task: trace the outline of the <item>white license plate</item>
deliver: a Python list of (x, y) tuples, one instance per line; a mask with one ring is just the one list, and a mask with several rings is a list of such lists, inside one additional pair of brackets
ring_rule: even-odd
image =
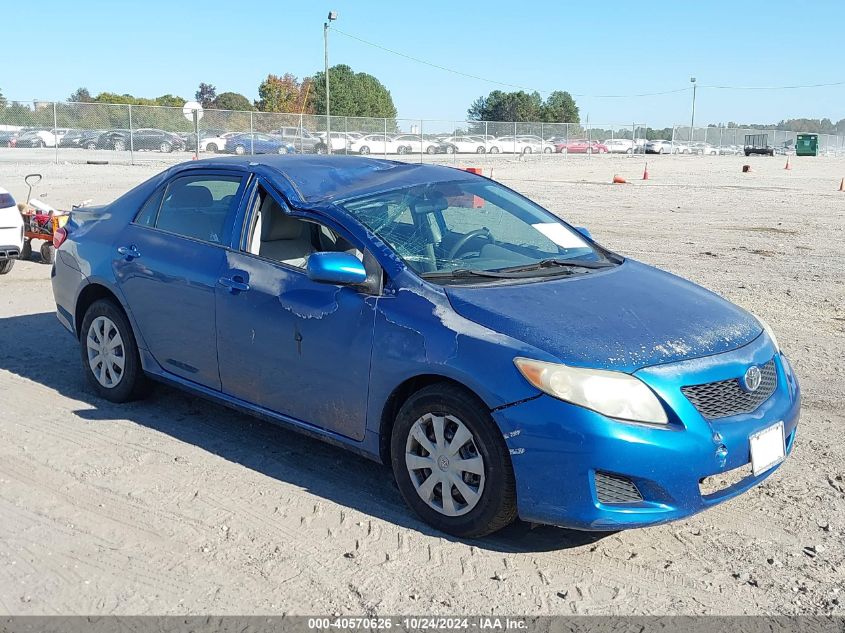
[(756, 476), (770, 469), (785, 459), (784, 422), (779, 422), (750, 436), (750, 450), (753, 476)]

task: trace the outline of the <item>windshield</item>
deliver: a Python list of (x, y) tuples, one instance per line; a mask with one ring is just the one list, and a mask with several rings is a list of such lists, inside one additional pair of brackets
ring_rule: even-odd
[(590, 244), (581, 234), (562, 223), (558, 218), (527, 199), (494, 182), (480, 179), (413, 186), (338, 203), (388, 244), (414, 271), (426, 277), (448, 277), (450, 273), (488, 273), (516, 269), (535, 269), (549, 275), (549, 261), (560, 265), (559, 274), (571, 273), (570, 263), (607, 264), (616, 263)]

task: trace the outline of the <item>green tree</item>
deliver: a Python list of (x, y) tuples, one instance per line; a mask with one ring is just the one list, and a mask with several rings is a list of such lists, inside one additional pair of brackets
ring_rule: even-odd
[(576, 104), (574, 98), (566, 91), (553, 91), (546, 99), (541, 109), (543, 122), (568, 123), (580, 123), (579, 109)]
[(87, 88), (81, 87), (76, 90), (68, 97), (67, 102), (77, 102), (81, 103), (86, 102), (91, 102), (92, 98)]
[[(337, 65), (329, 68), (330, 90), (330, 112), (332, 116), (371, 117), (395, 119), (397, 112), (389, 91), (376, 77), (362, 72), (356, 73), (348, 65)], [(325, 72), (317, 72), (313, 78), (312, 99), (315, 113), (326, 114)]]
[(195, 94), (195, 100), (201, 104), (203, 108), (208, 108), (215, 99), (216, 97), (216, 89), (213, 85), (201, 82)]
[(184, 106), (187, 100), (181, 97), (175, 96), (170, 94), (166, 94), (161, 96), (154, 99), (155, 105), (173, 107), (178, 107), (180, 108)]
[(494, 90), (485, 97), (480, 97), (473, 102), (468, 109), (467, 114), (470, 120), (484, 121), (549, 122), (564, 122), (577, 123), (579, 119), (578, 109), (573, 98), (567, 91), (553, 91), (544, 102), (538, 92), (528, 93), (524, 91), (508, 92)]
[(223, 92), (215, 98), (209, 107), (212, 109), (250, 111), (254, 109), (253, 104), (244, 95), (233, 92)]
[(7, 104), (7, 100), (3, 94), (1, 89), (0, 91), (0, 109), (5, 108)]

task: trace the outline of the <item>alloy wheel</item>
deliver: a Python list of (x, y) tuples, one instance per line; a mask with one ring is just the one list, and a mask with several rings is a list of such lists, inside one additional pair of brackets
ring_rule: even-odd
[(474, 436), (464, 423), (454, 416), (429, 413), (417, 419), (411, 428), (407, 438), (405, 450), (405, 464), (416, 492), (425, 503), (440, 514), (452, 517), (461, 516), (473, 510), (480, 500), (484, 489), (485, 479), (484, 461), (476, 445)]
[(112, 320), (104, 316), (100, 316), (93, 320), (89, 328), (86, 341), (88, 362), (91, 371), (99, 384), (106, 388), (111, 389), (117, 386), (123, 377), (126, 358), (124, 344), (118, 328)]

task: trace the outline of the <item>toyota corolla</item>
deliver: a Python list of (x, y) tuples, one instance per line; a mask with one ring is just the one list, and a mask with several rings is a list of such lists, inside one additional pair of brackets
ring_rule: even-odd
[(486, 535), (517, 519), (587, 530), (611, 530), (652, 525), (685, 517), (744, 492), (772, 473), (792, 451), (800, 407), (799, 384), (771, 329), (762, 320), (695, 284), (612, 252), (530, 200), (492, 180), (452, 168), (351, 157), (254, 156), (210, 159), (174, 166), (102, 208), (78, 210), (57, 234), (53, 286), (59, 319), (78, 341), (83, 370), (93, 390), (102, 398), (121, 403), (145, 395), (151, 380), (167, 383), (389, 464), (403, 498), (423, 519), (442, 531), (465, 537)]

